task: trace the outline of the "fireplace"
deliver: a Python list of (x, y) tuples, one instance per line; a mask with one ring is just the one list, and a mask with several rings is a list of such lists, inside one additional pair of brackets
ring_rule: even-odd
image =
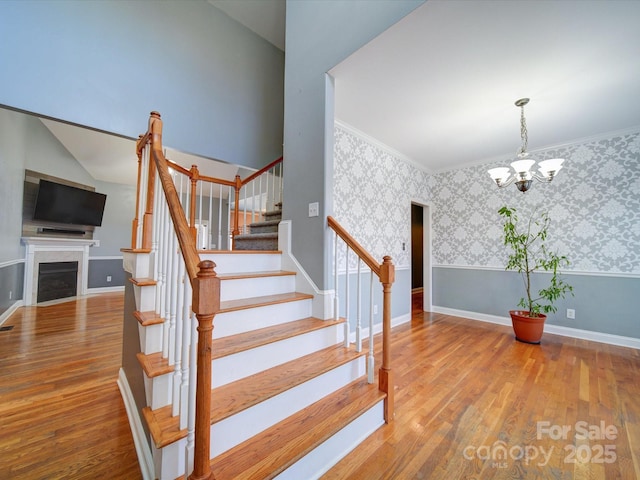
[(99, 246), (99, 240), (56, 237), (23, 237), (22, 240), (26, 247), (25, 264), (25, 289), (24, 300), (26, 306), (33, 305), (46, 300), (40, 294), (40, 272), (45, 271), (49, 268), (60, 269), (60, 266), (54, 267), (46, 266), (50, 264), (75, 264), (74, 274), (70, 272), (55, 272), (60, 278), (64, 274), (64, 283), (71, 283), (71, 275), (75, 280), (75, 293), (68, 293), (72, 290), (64, 290), (60, 284), (60, 289), (64, 291), (55, 295), (65, 295), (56, 298), (63, 298), (67, 296), (81, 296), (87, 294), (89, 258), (89, 248), (93, 246)]
[(78, 265), (78, 261), (69, 261), (65, 262), (55, 262), (39, 263), (37, 298), (38, 303), (47, 301), (76, 296), (77, 292), (77, 285)]

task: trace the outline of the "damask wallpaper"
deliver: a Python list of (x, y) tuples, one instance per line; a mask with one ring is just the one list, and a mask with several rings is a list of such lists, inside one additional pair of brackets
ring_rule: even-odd
[(341, 126), (336, 125), (335, 134), (333, 186), (334, 204), (334, 216), (375, 258), (381, 260), (384, 255), (391, 255), (396, 267), (410, 266), (411, 216), (411, 202), (427, 203), (429, 199), (429, 175), (395, 155)]
[(567, 270), (586, 272), (640, 274), (640, 133), (636, 132), (599, 140), (533, 152), (531, 156), (536, 159), (565, 158), (565, 164), (551, 184), (534, 183), (531, 189), (523, 194), (513, 185), (499, 190), (486, 173), (488, 168), (508, 165), (509, 160), (439, 173), (435, 175), (432, 189), (433, 217), (433, 256), (435, 265), (460, 266), (504, 267), (507, 253), (501, 242), (501, 219), (497, 212), (502, 205), (514, 206), (522, 218), (527, 218), (534, 210), (548, 210), (552, 220), (550, 231), (551, 246), (560, 253), (568, 256), (571, 264)]
[[(558, 157), (565, 158), (564, 167), (551, 184), (535, 183), (525, 195), (512, 186), (499, 190), (487, 174), (487, 169), (497, 166), (506, 166), (511, 160), (467, 167), (430, 175), (379, 145), (341, 125), (336, 125), (334, 156), (334, 201), (336, 218), (377, 258), (390, 253), (398, 266), (408, 266), (410, 262), (410, 205), (412, 201), (432, 205), (432, 243), (433, 263), (437, 266), (482, 267), (504, 268), (507, 252), (501, 241), (501, 220), (497, 212), (502, 205), (514, 206), (524, 219), (534, 210), (548, 209), (552, 218), (550, 233), (553, 248), (569, 257), (571, 264), (568, 270), (587, 273), (640, 274), (640, 132), (625, 133), (608, 138), (531, 152), (531, 156), (539, 160)], [(408, 247), (402, 251), (402, 242)]]

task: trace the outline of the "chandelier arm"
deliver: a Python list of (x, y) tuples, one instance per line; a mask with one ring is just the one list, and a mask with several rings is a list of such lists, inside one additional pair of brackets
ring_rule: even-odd
[(504, 182), (498, 183), (496, 181), (496, 183), (499, 188), (503, 188), (509, 186), (515, 182), (516, 180), (516, 176), (512, 175), (510, 175), (508, 179)]
[(554, 177), (553, 173), (548, 177), (538, 174), (540, 173), (534, 172), (530, 172), (533, 178), (538, 181), (542, 183), (548, 183), (552, 181)]

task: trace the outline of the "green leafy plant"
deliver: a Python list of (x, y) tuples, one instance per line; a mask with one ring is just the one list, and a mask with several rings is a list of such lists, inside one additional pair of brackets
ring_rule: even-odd
[[(509, 256), (506, 269), (519, 272), (523, 279), (527, 297), (522, 297), (518, 305), (529, 312), (529, 316), (538, 317), (542, 313), (556, 312), (558, 308), (553, 305), (559, 299), (565, 297), (567, 293), (573, 294), (573, 288), (560, 278), (558, 269), (569, 265), (569, 261), (565, 255), (560, 256), (548, 249), (545, 243), (548, 235), (548, 228), (550, 221), (548, 213), (544, 212), (538, 214), (534, 212), (526, 224), (526, 231), (521, 231), (516, 209), (503, 206), (498, 212), (504, 219), (503, 231), (504, 235), (504, 244), (510, 247), (512, 252)], [(531, 274), (537, 271), (551, 272), (552, 276), (548, 287), (539, 290), (537, 297), (532, 298), (531, 285)]]

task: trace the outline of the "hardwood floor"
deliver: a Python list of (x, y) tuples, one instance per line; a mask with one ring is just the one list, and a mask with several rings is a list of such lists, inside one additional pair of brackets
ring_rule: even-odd
[[(381, 428), (322, 477), (326, 479), (612, 479), (630, 480), (640, 478), (640, 351), (546, 334), (540, 346), (515, 342), (510, 328), (439, 314), (423, 313), (416, 307), (411, 322), (393, 329), (392, 360), (396, 383), (396, 420)], [(45, 307), (22, 308), (3, 324), (15, 328), (0, 333), (0, 479), (141, 479), (124, 407), (116, 384), (122, 337), (122, 294), (105, 294)], [(575, 438), (576, 430), (585, 431), (586, 438)], [(562, 429), (571, 428), (562, 439)], [(517, 457), (527, 452), (529, 460)]]
[(12, 330), (0, 332), (0, 479), (140, 479), (141, 475), (123, 402), (116, 382), (121, 361), (123, 294), (95, 295), (78, 300), (42, 307), (22, 307), (2, 325), (13, 326)]

